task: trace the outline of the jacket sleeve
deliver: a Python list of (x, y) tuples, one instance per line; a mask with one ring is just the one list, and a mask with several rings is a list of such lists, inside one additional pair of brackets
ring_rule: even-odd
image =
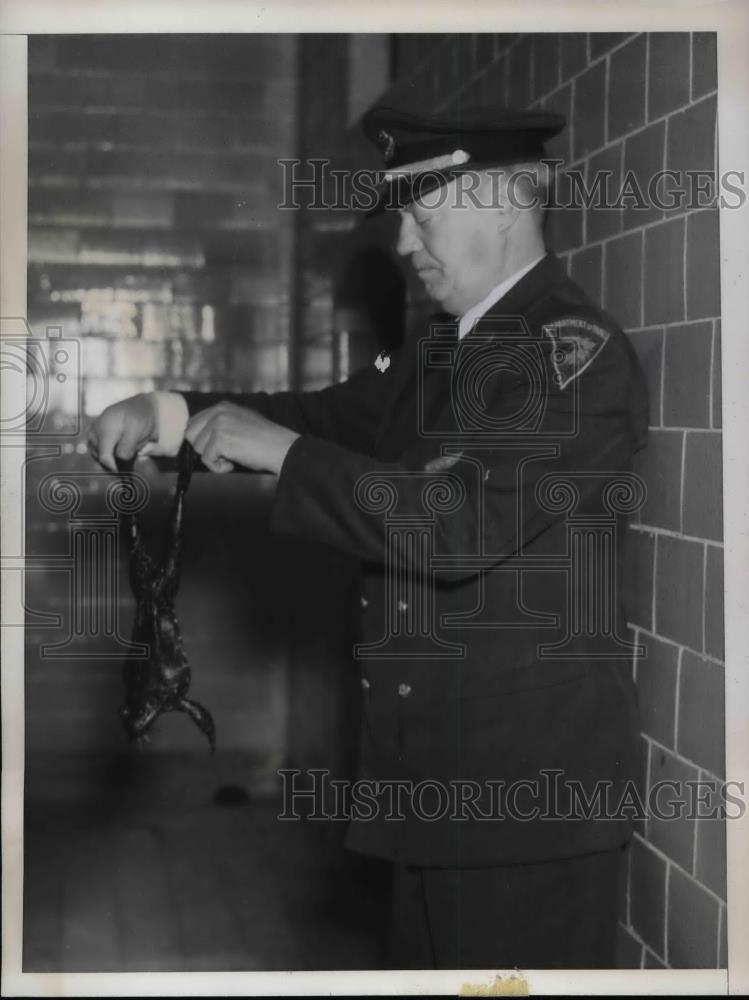
[[(471, 578), (477, 571), (469, 559), (473, 555), (491, 555), (497, 563), (511, 556), (562, 516), (553, 499), (545, 504), (537, 489), (547, 475), (574, 482), (583, 502), (598, 489), (603, 478), (627, 467), (633, 453), (642, 446), (641, 417), (644, 390), (626, 352), (613, 343), (569, 386), (561, 390), (549, 379), (542, 419), (532, 436), (520, 435), (514, 441), (496, 445), (462, 448), (462, 457), (447, 471), (428, 473), (353, 453), (340, 443), (305, 434), (293, 442), (281, 470), (272, 513), (272, 525), (277, 531), (320, 540), (365, 560), (382, 565), (394, 556), (387, 548), (387, 513), (413, 522), (425, 516), (425, 486), (444, 487), (444, 495), (462, 496), (462, 502), (441, 512), (439, 502), (431, 506), (435, 554), (441, 557), (436, 573), (452, 580)], [(497, 418), (519, 411), (527, 397), (528, 387), (519, 380), (492, 400), (492, 413)], [(395, 498), (387, 511), (376, 502), (379, 490)], [(395, 557), (406, 562), (410, 555), (402, 553)]]
[(368, 453), (372, 450), (390, 380), (373, 365), (358, 371), (344, 382), (322, 390), (303, 392), (209, 393), (187, 391), (183, 393), (190, 416), (223, 401), (227, 401), (260, 412), (269, 419), (303, 435), (308, 435), (358, 451)]

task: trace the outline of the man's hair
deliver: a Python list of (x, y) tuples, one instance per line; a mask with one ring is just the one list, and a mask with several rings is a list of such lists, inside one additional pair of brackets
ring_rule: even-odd
[(515, 207), (526, 210), (537, 210), (541, 211), (547, 207), (553, 183), (553, 166), (548, 160), (538, 160), (515, 163), (504, 168), (508, 173), (508, 196), (511, 204)]

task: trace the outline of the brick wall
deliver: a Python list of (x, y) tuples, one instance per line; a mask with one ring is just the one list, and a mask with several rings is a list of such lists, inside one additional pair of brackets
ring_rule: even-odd
[[(650, 443), (637, 468), (649, 488), (646, 505), (629, 529), (628, 564), (625, 568), (627, 617), (635, 638), (646, 647), (646, 656), (633, 665), (642, 709), (643, 792), (660, 779), (719, 781), (724, 775), (723, 581), (718, 213), (716, 207), (635, 208), (636, 197), (616, 209), (583, 206), (549, 213), (549, 240), (572, 274), (627, 330), (646, 370), (651, 396)], [(396, 36), (396, 79), (389, 96), (445, 110), (471, 105), (502, 104), (551, 108), (567, 115), (569, 126), (548, 151), (582, 172), (589, 186), (596, 173), (607, 171), (615, 194), (628, 177), (647, 189), (647, 178), (660, 169), (716, 171), (716, 46), (713, 34), (551, 34), (407, 35)], [(669, 823), (651, 818), (640, 827), (629, 852), (620, 919), (620, 963), (628, 967), (713, 967), (726, 965), (725, 823), (684, 818)], [(423, 295), (412, 284), (411, 315), (414, 322), (424, 313)]]
[[(275, 211), (282, 194), (277, 161), (294, 147), (296, 115), (296, 38), (292, 36), (32, 36), (29, 40), (29, 320), (36, 337), (54, 324), (82, 346), (81, 384), (85, 410), (91, 416), (113, 401), (152, 388), (277, 389), (287, 386), (291, 316), (291, 215)], [(253, 786), (266, 788), (286, 748), (286, 581), (292, 573), (290, 551), (267, 535), (268, 488), (261, 478), (196, 476), (191, 487), (178, 611), (193, 672), (193, 693), (215, 713), (220, 750), (242, 750), (260, 755), (262, 775), (243, 774)], [(39, 644), (59, 641), (59, 629), (29, 628), (26, 667), (27, 751), (90, 761), (127, 748), (117, 715), (122, 685), (118, 661), (69, 659), (52, 661), (39, 656)], [(37, 482), (51, 471), (83, 476), (88, 504), (100, 503), (105, 490), (82, 441), (69, 441), (58, 458), (38, 458), (28, 463), (27, 552), (42, 556), (66, 552), (68, 518), (38, 507)], [(64, 631), (70, 626), (68, 582), (62, 573), (29, 573), (26, 585), (29, 608), (62, 613)], [(166, 717), (154, 735), (153, 750), (204, 752), (201, 738), (183, 716)], [(157, 535), (165, 517), (173, 479), (142, 463), (153, 493), (145, 522)], [(133, 598), (123, 572), (120, 581), (121, 634), (128, 636)], [(53, 393), (59, 383), (51, 379), (53, 416), (64, 423), (74, 396)], [(43, 779), (46, 765), (26, 769), (31, 788)]]

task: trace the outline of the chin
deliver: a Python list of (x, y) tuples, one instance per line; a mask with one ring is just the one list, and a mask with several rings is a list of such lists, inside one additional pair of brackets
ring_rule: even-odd
[(449, 309), (449, 301), (450, 295), (448, 291), (440, 287), (440, 284), (434, 284), (428, 281), (424, 281), (425, 290), (430, 298), (444, 307), (444, 308)]

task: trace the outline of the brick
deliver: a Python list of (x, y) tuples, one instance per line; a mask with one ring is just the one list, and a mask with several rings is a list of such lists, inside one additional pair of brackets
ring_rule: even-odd
[(677, 431), (654, 429), (649, 432), (648, 446), (635, 457), (635, 470), (647, 483), (647, 497), (640, 513), (640, 520), (643, 525), (677, 531), (681, 530), (681, 493), (683, 434)]
[(706, 570), (704, 624), (705, 638), (705, 653), (720, 660), (724, 659), (724, 570), (723, 549), (717, 546), (708, 545)]
[(656, 553), (656, 631), (666, 637), (695, 649), (702, 649), (703, 565), (703, 543), (663, 535), (658, 537)]
[(717, 32), (693, 32), (692, 37), (692, 91), (691, 96), (694, 101), (717, 88)]
[(571, 114), (572, 86), (567, 84), (550, 95), (545, 102), (546, 109), (563, 115), (568, 125), (561, 132), (546, 143), (546, 150), (549, 158), (559, 158), (565, 163), (569, 162), (571, 155)]
[(171, 228), (175, 223), (174, 195), (169, 192), (134, 190), (115, 190), (111, 193), (112, 205), (112, 223), (116, 226), (140, 226), (152, 228)]
[(578, 77), (575, 82), (573, 147), (575, 160), (584, 157), (603, 144), (605, 131), (606, 89), (606, 65), (602, 62), (593, 66)]
[(29, 115), (29, 142), (31, 146), (56, 146), (93, 142), (112, 141), (117, 129), (117, 116), (106, 112), (85, 113), (81, 111), (57, 110), (32, 111)]
[(578, 32), (570, 32), (561, 34), (561, 59), (562, 79), (567, 80), (586, 67), (588, 60), (588, 51), (587, 34)]
[[(681, 186), (688, 192), (687, 208), (703, 208), (715, 203), (716, 143), (716, 97), (706, 97), (683, 112), (671, 115), (668, 119), (668, 136), (666, 156), (667, 169), (682, 172)], [(700, 172), (701, 176), (693, 179), (683, 175), (687, 172)]]
[[(111, 77), (108, 82), (109, 106), (117, 108), (142, 108), (146, 100), (146, 79), (144, 75), (124, 74)], [(102, 106), (107, 106), (103, 99), (104, 95), (100, 93), (97, 87), (91, 87), (91, 92), (88, 96), (88, 103), (91, 107)]]
[(682, 754), (719, 777), (723, 777), (725, 773), (725, 675), (724, 668), (685, 649), (681, 666), (677, 750)]
[(717, 541), (723, 540), (723, 521), (722, 436), (720, 431), (687, 433), (685, 456), (683, 509), (683, 529), (686, 534)]
[(562, 252), (581, 246), (583, 242), (583, 229), (584, 217), (582, 208), (574, 206), (561, 208), (552, 208), (548, 210), (547, 221), (550, 244), (555, 251)]
[(193, 227), (198, 230), (208, 230), (228, 228), (252, 229), (251, 218), (245, 221), (237, 205), (237, 199), (229, 193), (207, 192), (178, 192), (173, 195), (175, 224), (179, 227)]
[(692, 319), (707, 317), (717, 317), (720, 313), (720, 267), (719, 222), (717, 209), (707, 209), (690, 214), (687, 219), (686, 305), (687, 309), (687, 318)]
[(560, 39), (557, 33), (542, 33), (533, 35), (533, 98), (537, 99), (555, 89), (559, 85), (560, 67)]
[(696, 882), (673, 867), (669, 875), (668, 909), (669, 915), (668, 927), (667, 958), (670, 968), (716, 968), (718, 958), (717, 951), (719, 902)]
[(87, 230), (80, 233), (79, 259), (81, 263), (141, 264), (149, 266), (201, 267), (205, 260), (202, 241), (197, 235), (172, 231), (145, 232), (129, 229)]
[(86, 155), (86, 176), (90, 178), (106, 178), (149, 179), (149, 184), (159, 180), (172, 187), (200, 187), (210, 190), (226, 188), (247, 188), (249, 178), (254, 178), (256, 183), (262, 184), (266, 176), (273, 181), (268, 159), (250, 154), (222, 154), (182, 153), (162, 151), (126, 152), (90, 150)]
[(617, 930), (616, 957), (616, 969), (639, 969), (641, 965), (643, 946), (627, 929), (618, 923)]
[(689, 100), (689, 82), (690, 36), (688, 32), (651, 32), (649, 37), (648, 86), (648, 120), (652, 120), (686, 104)]
[(153, 108), (180, 108), (189, 107), (194, 111), (234, 111), (245, 114), (248, 107), (254, 107), (262, 118), (269, 109), (276, 107), (276, 114), (281, 106), (283, 86), (278, 81), (269, 81), (229, 79), (183, 79), (165, 76), (148, 76), (145, 82), (144, 104)]
[(648, 224), (661, 219), (664, 213), (653, 196), (655, 192), (653, 179), (663, 168), (665, 136), (665, 122), (658, 122), (646, 128), (627, 139), (625, 144), (623, 181), (622, 186), (623, 216), (623, 228), (627, 229)]
[(59, 42), (58, 65), (67, 70), (140, 71), (153, 73), (170, 72), (176, 76), (204, 74), (215, 77), (259, 77), (282, 67), (285, 51), (289, 46), (283, 39), (265, 35), (233, 38), (229, 35), (205, 36), (198, 38), (182, 35), (141, 35), (130, 36), (99, 36), (95, 39), (85, 35), (63, 36)]
[(599, 244), (587, 247), (572, 254), (571, 276), (588, 294), (594, 302), (602, 302), (602, 269), (603, 247)]
[(663, 351), (664, 331), (659, 328), (629, 331), (629, 338), (638, 356), (646, 378), (648, 394), (649, 412), (649, 423), (651, 427), (661, 425), (661, 388), (663, 360)]
[[(151, 124), (152, 140), (153, 144), (171, 145), (178, 148), (196, 148), (219, 151), (230, 149), (234, 143), (235, 133), (235, 117), (227, 115), (206, 115), (175, 114), (169, 116), (139, 116), (139, 126), (133, 127), (132, 116), (121, 116), (119, 134), (122, 141), (126, 142), (131, 134), (137, 142), (138, 136), (138, 129), (149, 117), (156, 120)], [(272, 155), (274, 142), (278, 140), (278, 122), (274, 127), (270, 127), (264, 122), (254, 121), (254, 142), (243, 144), (267, 155)], [(162, 124), (162, 139), (158, 138), (158, 123)]]
[(655, 225), (645, 231), (645, 267), (644, 322), (647, 326), (684, 320), (684, 250), (685, 228), (683, 219), (674, 219)]
[(591, 60), (595, 59), (609, 51), (623, 42), (631, 35), (629, 33), (621, 32), (611, 33), (598, 32), (590, 34), (590, 54)]
[(702, 322), (672, 327), (667, 330), (665, 336), (665, 367), (663, 409), (663, 422), (666, 427), (696, 427), (707, 428), (710, 424), (710, 362), (712, 346), (712, 323)]
[(712, 368), (712, 427), (717, 428), (722, 427), (722, 381), (721, 358), (721, 320), (715, 319), (714, 325)]
[(643, 941), (658, 954), (663, 954), (665, 949), (666, 868), (665, 860), (653, 852), (639, 837), (634, 837), (631, 847), (631, 920), (634, 930)]
[[(35, 111), (45, 108), (55, 107), (61, 109), (82, 108), (89, 102), (85, 99), (90, 90), (90, 79), (80, 76), (73, 76), (52, 72), (30, 74), (28, 84), (28, 106)], [(105, 98), (104, 103), (109, 104), (109, 81), (105, 78), (98, 80), (101, 98)]]
[(725, 900), (727, 888), (726, 841), (726, 823), (724, 819), (697, 818), (696, 823), (697, 828), (695, 877), (703, 884)]
[(34, 227), (29, 233), (28, 244), (28, 260), (33, 263), (74, 263), (78, 261), (80, 250), (80, 233), (76, 230)]
[(605, 293), (604, 306), (625, 329), (641, 327), (642, 323), (642, 232), (637, 232), (608, 241), (605, 246)]
[(86, 175), (85, 154), (80, 150), (48, 149), (30, 148), (28, 156), (28, 174), (30, 183), (34, 181), (67, 179), (78, 183)]
[(509, 89), (508, 98), (510, 106), (524, 108), (529, 104), (531, 97), (531, 76), (532, 54), (530, 36), (524, 36), (512, 49), (509, 54)]
[(646, 656), (638, 661), (636, 678), (641, 724), (643, 731), (650, 737), (666, 747), (674, 748), (675, 740), (678, 652), (678, 647), (651, 637), (641, 636), (641, 640), (646, 648)]
[(49, 224), (75, 226), (101, 226), (109, 224), (113, 221), (113, 212), (112, 208), (113, 196), (112, 192), (100, 191), (88, 188), (73, 190), (65, 188), (44, 188), (31, 186), (28, 193), (28, 203), (29, 223), (35, 225)]
[(622, 156), (622, 144), (617, 144), (608, 147), (588, 160), (586, 171), (586, 185), (591, 207), (586, 208), (586, 238), (588, 242), (606, 238), (622, 231), (622, 207), (610, 208), (605, 206), (618, 204), (621, 184)]
[(655, 544), (653, 535), (642, 530), (627, 530), (624, 545), (624, 554), (622, 570), (623, 592), (623, 601), (626, 621), (649, 631), (652, 627), (652, 604), (654, 580), (654, 562)]
[(645, 95), (647, 40), (645, 34), (640, 34), (612, 54), (610, 61), (608, 103), (608, 141), (617, 138), (641, 126), (645, 121)]
[[(689, 786), (685, 783), (698, 781), (699, 773), (697, 768), (685, 763), (668, 751), (653, 747), (649, 780), (649, 814), (647, 825), (647, 838), (661, 851), (687, 871), (692, 871), (696, 819), (690, 815), (689, 800)], [(666, 783), (658, 793), (652, 790), (662, 782)]]

